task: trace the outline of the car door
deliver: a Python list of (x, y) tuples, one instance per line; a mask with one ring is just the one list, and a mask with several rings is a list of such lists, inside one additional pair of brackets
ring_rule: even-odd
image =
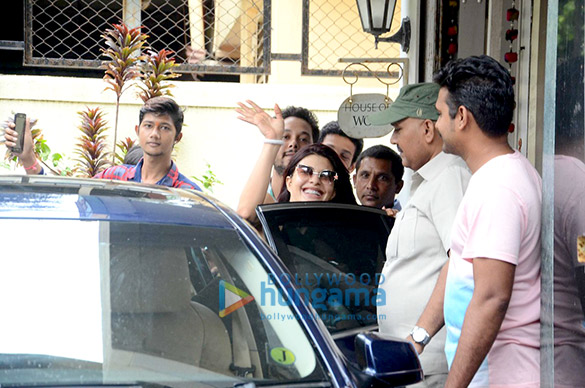
[(335, 340), (340, 349), (352, 360), (354, 355), (353, 343), (355, 335), (359, 332), (377, 330), (377, 320), (376, 307), (386, 301), (386, 295), (378, 286), (385, 280), (381, 274), (385, 259), (385, 250), (388, 236), (395, 220), (379, 209), (361, 206), (314, 202), (298, 202), (262, 205), (256, 208), (266, 239), (292, 273), (290, 281), (300, 290), (300, 294), (311, 304)]

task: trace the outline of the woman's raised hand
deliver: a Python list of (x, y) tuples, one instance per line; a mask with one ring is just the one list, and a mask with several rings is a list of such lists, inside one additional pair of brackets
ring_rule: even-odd
[(236, 112), (239, 114), (238, 119), (257, 126), (266, 139), (281, 140), (284, 133), (284, 121), (281, 110), (276, 103), (274, 109), (275, 117), (272, 117), (251, 100), (247, 100), (246, 104), (239, 102), (239, 108), (236, 108)]

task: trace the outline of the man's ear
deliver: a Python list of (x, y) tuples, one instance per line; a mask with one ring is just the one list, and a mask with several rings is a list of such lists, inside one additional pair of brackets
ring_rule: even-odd
[(471, 120), (475, 121), (474, 120), (473, 114), (464, 106), (462, 105), (458, 107), (455, 118), (455, 129), (463, 130), (464, 129), (471, 123)]
[(174, 142), (175, 144), (181, 141), (183, 134), (184, 133), (179, 133), (176, 137)]
[(140, 134), (139, 133), (139, 125), (136, 125), (135, 128), (136, 135)]
[(396, 188), (395, 194), (399, 194), (402, 188), (403, 188), (404, 182), (405, 181), (401, 180), (397, 183)]
[(427, 119), (425, 119), (423, 123), (424, 129), (424, 138), (426, 142), (430, 144), (434, 139), (436, 135), (436, 128), (433, 120)]
[(355, 173), (352, 177), (354, 187), (356, 186), (357, 178), (357, 171), (356, 174)]
[(355, 169), (355, 165), (356, 167), (355, 163), (353, 163), (349, 166), (348, 171), (351, 174)]

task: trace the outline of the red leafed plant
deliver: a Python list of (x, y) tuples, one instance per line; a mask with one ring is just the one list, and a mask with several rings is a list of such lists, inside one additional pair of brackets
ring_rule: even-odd
[(78, 128), (81, 132), (75, 152), (79, 157), (76, 161), (80, 164), (79, 173), (88, 177), (93, 177), (108, 166), (106, 147), (106, 137), (105, 132), (108, 128), (107, 123), (103, 118), (103, 113), (99, 107), (92, 109), (87, 107), (85, 111), (77, 112), (81, 119), (81, 123)]
[(148, 54), (140, 65), (140, 77), (143, 85), (139, 85), (140, 92), (138, 94), (141, 99), (145, 102), (151, 98), (159, 96), (172, 96), (170, 89), (175, 85), (167, 84), (163, 85), (163, 81), (169, 80), (181, 76), (172, 70), (178, 66), (172, 56), (173, 51), (163, 49), (158, 52), (152, 50), (148, 50)]
[(136, 144), (136, 141), (130, 138), (131, 137), (126, 137), (126, 139), (120, 141), (117, 145), (116, 159), (118, 163), (123, 164), (124, 163), (124, 159), (129, 150)]
[(125, 24), (113, 24), (111, 29), (107, 29), (102, 37), (104, 37), (107, 47), (102, 54), (109, 59), (102, 62), (106, 70), (103, 78), (108, 84), (105, 90), (113, 90), (116, 94), (116, 107), (112, 159), (113, 164), (115, 161), (115, 150), (117, 142), (118, 119), (121, 94), (130, 86), (130, 82), (140, 77), (139, 61), (147, 59), (140, 54), (143, 47), (146, 43), (147, 35), (140, 32), (140, 27), (129, 29)]

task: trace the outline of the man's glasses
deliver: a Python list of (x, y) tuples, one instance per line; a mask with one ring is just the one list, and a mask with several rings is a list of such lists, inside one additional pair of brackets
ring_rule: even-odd
[(315, 171), (312, 167), (300, 164), (295, 167), (300, 177), (305, 179), (309, 179), (313, 175), (317, 175), (322, 183), (327, 184), (331, 184), (338, 179), (338, 175), (335, 171), (327, 170), (323, 170), (319, 172)]

